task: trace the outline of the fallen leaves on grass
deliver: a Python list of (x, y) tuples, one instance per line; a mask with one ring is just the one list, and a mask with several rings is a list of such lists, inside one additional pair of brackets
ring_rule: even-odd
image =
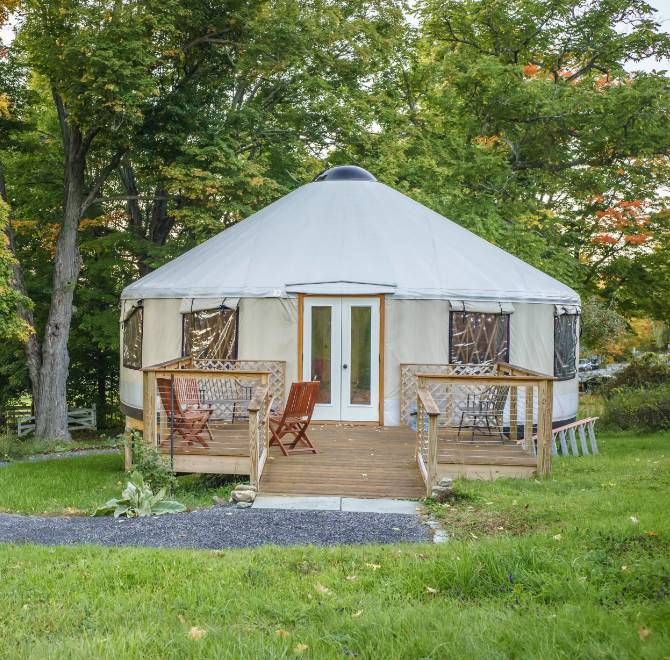
[(178, 617), (181, 623), (184, 624), (185, 622), (185, 621), (184, 617), (180, 614), (179, 613)]
[(374, 568), (373, 569), (373, 571), (376, 570), (382, 566), (373, 563), (372, 564), (366, 563), (365, 566)]
[(651, 531), (646, 531), (643, 533), (649, 536), (658, 536), (660, 533), (655, 532)]
[(193, 626), (188, 633), (187, 637), (193, 641), (197, 641), (201, 639), (205, 635), (207, 631), (200, 629), (196, 626)]
[(630, 516), (630, 520), (634, 523), (636, 523), (636, 524), (640, 522), (635, 516)]
[(329, 589), (323, 586), (318, 582), (314, 585), (314, 586), (316, 592), (320, 594), (324, 594), (325, 595), (329, 593)]
[(437, 593), (437, 589), (426, 586), (426, 588), (429, 592), (434, 594)]
[(363, 612), (363, 610), (359, 610), (359, 611), (351, 616), (354, 618), (356, 618), (360, 616)]
[(642, 625), (638, 624), (638, 634), (641, 641), (643, 642), (645, 641), (647, 636), (651, 631), (651, 629), (644, 629)]
[(561, 540), (562, 536), (560, 533), (553, 536), (554, 540)]
[(280, 630), (276, 630), (275, 633), (278, 637), (285, 636), (289, 636), (290, 633), (288, 631), (281, 629)]
[(302, 653), (304, 651), (308, 648), (308, 645), (305, 645), (301, 643), (298, 643), (294, 650), (294, 652), (298, 653)]

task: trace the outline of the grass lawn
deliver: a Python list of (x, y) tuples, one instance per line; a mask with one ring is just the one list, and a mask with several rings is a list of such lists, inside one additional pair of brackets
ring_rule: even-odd
[[(21, 513), (31, 515), (88, 515), (111, 498), (120, 496), (120, 490), (125, 487), (128, 477), (124, 470), (124, 455), (103, 454), (80, 457), (18, 463), (0, 468), (0, 511), (7, 513)], [(178, 486), (175, 491), (175, 498), (191, 509), (212, 504), (212, 495), (228, 498), (236, 483), (242, 483), (244, 479), (214, 475), (209, 477), (204, 476), (187, 475), (178, 478)]]
[[(600, 434), (598, 457), (558, 457), (551, 479), (457, 483), (461, 498), (450, 507), (433, 506), (457, 540), (443, 545), (340, 547), (322, 549), (307, 547), (210, 552), (139, 549), (73, 548), (0, 545), (0, 656), (24, 658), (346, 658), (502, 658), (669, 658), (670, 650), (670, 526), (669, 435), (623, 436)], [(24, 467), (0, 468), (0, 499), (5, 491), (4, 471)], [(110, 464), (109, 478), (113, 486), (116, 467)], [(42, 489), (42, 480), (33, 478), (34, 489)], [(76, 466), (86, 459), (68, 459)], [(31, 483), (25, 472), (24, 489)]]

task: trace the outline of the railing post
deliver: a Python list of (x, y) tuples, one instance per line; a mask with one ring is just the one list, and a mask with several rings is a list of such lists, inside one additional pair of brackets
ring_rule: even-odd
[(552, 381), (546, 380), (541, 380), (538, 389), (538, 421), (537, 444), (537, 469), (538, 475), (549, 476), (552, 468), (551, 464), (552, 458), (551, 450), (552, 434), (553, 383)]
[(249, 444), (250, 466), (250, 484), (258, 488), (259, 484), (259, 476), (258, 472), (259, 462), (259, 439), (258, 435), (259, 427), (259, 411), (249, 411)]
[(157, 414), (156, 405), (156, 372), (152, 371), (150, 372), (143, 372), (143, 385), (144, 395), (143, 410), (144, 426), (143, 441), (151, 446), (155, 446), (157, 441), (156, 432), (156, 418)]
[(533, 438), (534, 416), (534, 387), (526, 385), (524, 388), (525, 393), (524, 448), (531, 456), (535, 456), (535, 450)]
[(518, 388), (513, 385), (510, 389), (510, 438), (512, 441), (516, 441), (518, 437)]
[(431, 496), (433, 486), (436, 485), (437, 477), (437, 438), (438, 416), (430, 413), (429, 418), (428, 441), (428, 461), (427, 470), (428, 474), (427, 493), (427, 497)]

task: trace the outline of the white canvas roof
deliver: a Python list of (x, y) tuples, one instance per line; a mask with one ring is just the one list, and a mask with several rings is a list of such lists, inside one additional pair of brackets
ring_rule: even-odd
[(326, 180), (307, 184), (130, 285), (122, 293), (123, 299), (178, 298), (250, 298), (294, 295), (298, 293), (351, 294), (385, 293), (395, 298), (580, 304), (579, 296), (570, 288), (384, 184), (374, 181), (348, 180)]

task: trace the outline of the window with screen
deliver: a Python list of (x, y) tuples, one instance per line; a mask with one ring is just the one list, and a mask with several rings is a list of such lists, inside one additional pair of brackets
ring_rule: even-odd
[(138, 369), (142, 368), (142, 344), (143, 322), (143, 309), (140, 307), (133, 311), (131, 315), (123, 322), (123, 366), (127, 368)]
[(183, 334), (182, 355), (200, 359), (233, 360), (237, 359), (237, 339), (238, 311), (224, 308), (217, 310), (209, 310), (191, 313), (183, 314)]
[(496, 362), (509, 362), (509, 314), (451, 311), (450, 316), (450, 364), (490, 364)]
[(554, 376), (561, 380), (566, 380), (574, 378), (576, 374), (577, 331), (578, 314), (562, 314), (554, 317), (555, 324), (554, 333)]

